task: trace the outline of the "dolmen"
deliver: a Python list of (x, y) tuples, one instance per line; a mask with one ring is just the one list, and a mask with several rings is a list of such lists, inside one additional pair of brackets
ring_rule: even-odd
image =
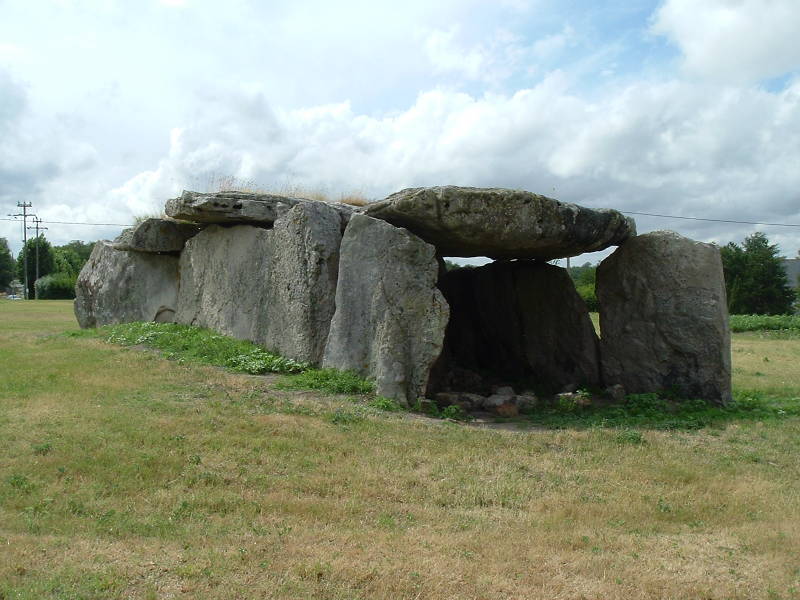
[[(201, 326), (241, 339), (250, 340), (284, 356), (314, 365), (352, 371), (375, 381), (378, 394), (408, 404), (438, 395), (486, 396), (505, 383), (549, 394), (565, 389), (611, 387), (630, 393), (663, 392), (724, 404), (731, 398), (730, 340), (722, 266), (718, 248), (664, 230), (636, 236), (635, 221), (615, 210), (586, 208), (525, 191), (447, 186), (406, 189), (362, 208), (270, 194), (236, 192), (200, 193), (186, 191), (165, 203), (166, 218), (146, 219), (114, 240), (98, 242), (76, 285), (75, 313), (82, 328), (134, 321), (173, 322)], [(613, 247), (619, 247), (598, 266), (597, 285), (601, 331), (599, 338), (567, 271), (547, 262)], [(444, 257), (488, 257), (494, 261), (480, 267), (448, 270)]]

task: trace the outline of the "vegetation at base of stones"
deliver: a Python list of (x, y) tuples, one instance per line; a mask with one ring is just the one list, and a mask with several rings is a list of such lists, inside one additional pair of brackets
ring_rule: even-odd
[(666, 393), (628, 394), (623, 403), (607, 405), (557, 402), (549, 406), (532, 408), (525, 414), (529, 421), (539, 427), (559, 429), (568, 428), (574, 429), (605, 428), (671, 430), (696, 430), (736, 421), (760, 421), (781, 419), (800, 415), (800, 398), (773, 399), (755, 391), (736, 391), (731, 403), (726, 406), (713, 406), (702, 400), (679, 400)]
[(425, 399), (418, 399), (416, 403), (413, 405), (412, 410), (416, 412), (425, 414), (431, 417), (459, 421), (473, 421), (473, 416), (463, 410), (462, 406), (456, 405), (451, 405), (440, 408), (435, 402)]
[(0, 291), (5, 291), (8, 287), (10, 283), (15, 277), (15, 264), (6, 238), (0, 238)]
[[(347, 394), (359, 396), (355, 399), (373, 408), (392, 412), (406, 410), (400, 404), (390, 398), (374, 397), (364, 400), (375, 393), (375, 384), (350, 371), (311, 368), (307, 365), (272, 353), (254, 344), (224, 336), (204, 328), (168, 323), (138, 322), (105, 327), (87, 334), (101, 336), (109, 342), (127, 346), (143, 345), (160, 350), (169, 359), (215, 365), (250, 374), (277, 373), (287, 374), (276, 386), (280, 389), (315, 390), (332, 394)], [(726, 407), (711, 406), (700, 400), (677, 400), (667, 394), (628, 394), (624, 403), (616, 405), (566, 403), (559, 400), (524, 412), (524, 420), (533, 425), (550, 429), (607, 427), (614, 428), (636, 428), (670, 430), (693, 430), (730, 421), (776, 419), (800, 414), (800, 405), (795, 401), (786, 400), (776, 403), (756, 393), (742, 392), (736, 395), (732, 404)], [(430, 400), (419, 400), (411, 410), (436, 418), (468, 422), (472, 417), (457, 405), (440, 408)]]
[(730, 315), (730, 322), (731, 331), (735, 332), (758, 331), (800, 331), (800, 315), (754, 315)]
[(75, 297), (75, 287), (77, 276), (66, 272), (57, 272), (39, 278), (35, 283), (36, 299), (45, 300), (71, 299)]
[(781, 263), (778, 245), (770, 244), (766, 234), (758, 231), (745, 239), (741, 246), (731, 242), (720, 249), (724, 271), (729, 313), (734, 314), (761, 314), (772, 315), (792, 313), (795, 299), (795, 292), (789, 285), (786, 273)]
[(569, 273), (575, 285), (577, 291), (586, 304), (589, 312), (598, 312), (599, 306), (595, 290), (596, 280), (596, 274), (597, 266), (587, 262), (580, 266), (570, 268)]
[(282, 389), (311, 389), (334, 394), (349, 394), (368, 395), (374, 393), (376, 384), (361, 377), (352, 371), (342, 371), (330, 368), (324, 369), (308, 369), (303, 372), (286, 378), (277, 385)]
[(260, 374), (269, 372), (280, 373), (297, 373), (307, 369), (308, 365), (272, 353), (250, 342), (238, 340), (218, 334), (205, 328), (169, 323), (136, 322), (101, 328), (98, 332), (109, 342), (124, 345), (145, 345), (162, 351), (167, 358), (227, 367), (233, 370), (253, 374)]

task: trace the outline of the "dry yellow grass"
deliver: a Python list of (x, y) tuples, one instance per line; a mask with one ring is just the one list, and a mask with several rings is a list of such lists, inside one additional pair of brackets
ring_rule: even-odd
[(361, 191), (351, 191), (346, 193), (332, 194), (327, 189), (310, 187), (286, 182), (276, 188), (258, 185), (252, 180), (246, 180), (233, 176), (223, 176), (212, 174), (203, 187), (210, 192), (236, 191), (252, 193), (271, 193), (284, 196), (302, 198), (321, 202), (346, 204), (354, 206), (366, 206), (370, 201)]
[[(644, 431), (645, 444), (620, 444), (614, 430), (501, 432), (373, 411), (344, 398), (274, 390), (274, 379), (235, 375), (213, 368), (178, 364), (141, 351), (107, 346), (99, 341), (41, 335), (73, 327), (66, 303), (6, 303), (0, 304), (0, 522), (0, 591), (10, 598), (548, 598), (796, 598), (800, 593), (800, 422), (795, 418), (765, 423), (743, 422), (697, 432)], [(735, 335), (736, 384), (770, 390), (768, 379), (780, 373), (782, 390), (798, 390), (797, 340), (762, 341)], [(762, 377), (752, 374), (765, 355), (776, 371)]]

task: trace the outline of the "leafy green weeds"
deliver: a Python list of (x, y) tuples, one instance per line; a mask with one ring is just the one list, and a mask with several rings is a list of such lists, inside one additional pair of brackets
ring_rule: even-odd
[(134, 345), (145, 345), (162, 351), (167, 358), (227, 367), (235, 371), (257, 374), (271, 372), (288, 374), (301, 372), (308, 369), (308, 365), (270, 352), (250, 342), (234, 339), (203, 328), (170, 323), (136, 322), (107, 327), (99, 330), (108, 342), (129, 346)]
[(364, 379), (352, 371), (341, 371), (329, 368), (327, 369), (309, 369), (297, 374), (286, 377), (277, 387), (284, 389), (312, 389), (334, 394), (352, 394), (365, 395), (374, 394), (375, 386), (373, 382)]

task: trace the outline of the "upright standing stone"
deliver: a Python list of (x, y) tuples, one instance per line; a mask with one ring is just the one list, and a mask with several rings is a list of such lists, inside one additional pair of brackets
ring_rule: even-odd
[(282, 355), (313, 364), (321, 363), (331, 320), (334, 314), (340, 244), (342, 238), (340, 213), (329, 205), (321, 202), (305, 202), (297, 205), (276, 221), (271, 240), (272, 258), (265, 310), (269, 310), (269, 317), (264, 320), (263, 343)]
[(705, 399), (724, 404), (731, 398), (730, 339), (723, 272), (719, 250), (713, 245), (694, 241), (668, 231), (659, 231), (632, 238), (601, 263), (597, 273), (597, 294), (600, 306), (602, 371), (606, 385), (622, 384), (627, 392), (634, 393), (674, 390), (684, 397)]
[(261, 341), (260, 333), (266, 329), (266, 304), (271, 251), (272, 231), (244, 225), (227, 228), (211, 225), (188, 241), (180, 259), (180, 285), (176, 321), (180, 323), (211, 328), (220, 333), (242, 339)]
[(79, 274), (76, 285), (75, 313), (80, 326), (84, 328), (138, 321), (152, 321), (169, 322), (173, 321), (177, 298), (178, 282), (178, 257), (116, 250), (111, 242), (101, 241), (96, 244), (88, 261)]
[(350, 220), (342, 241), (335, 311), (324, 355), (324, 366), (353, 371), (376, 380), (377, 394), (406, 402), (413, 402), (424, 393), (432, 364), (440, 354), (449, 312), (447, 304), (436, 286), (438, 267), (434, 248), (406, 230), (395, 227), (383, 221), (356, 214)]

